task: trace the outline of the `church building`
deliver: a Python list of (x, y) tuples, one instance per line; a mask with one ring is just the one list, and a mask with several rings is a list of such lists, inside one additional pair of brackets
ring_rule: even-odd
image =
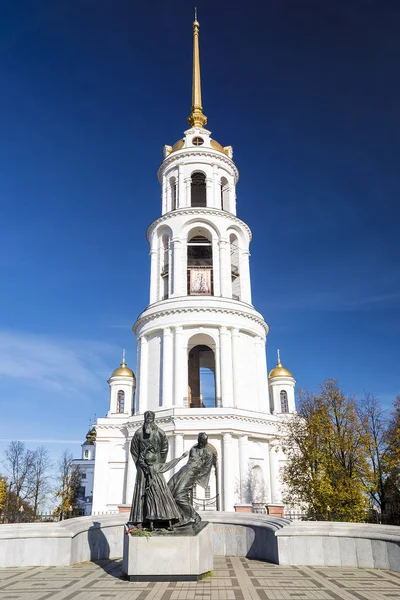
[(150, 248), (150, 279), (149, 304), (139, 316), (133, 328), (137, 341), (137, 376), (126, 365), (125, 357), (109, 379), (110, 395), (109, 410), (106, 417), (97, 419), (92, 513), (122, 510), (131, 504), (135, 479), (135, 466), (129, 452), (131, 439), (136, 429), (142, 425), (144, 411), (155, 411), (157, 424), (166, 432), (169, 440), (169, 458), (178, 457), (196, 443), (198, 432), (205, 431), (217, 460), (207, 490), (198, 486), (194, 495), (195, 508), (211, 510), (263, 510), (266, 505), (271, 514), (283, 514), (280, 471), (285, 459), (279, 444), (278, 424), (295, 410), (295, 378), (282, 365), (278, 353), (278, 363), (268, 376), (266, 356), (267, 323), (252, 303), (249, 250), (252, 235), (249, 226), (237, 216), (236, 185), (239, 177), (231, 146), (220, 144), (206, 127), (207, 119), (202, 108), (199, 48), (199, 24), (196, 18), (193, 24), (193, 56), (192, 109), (188, 121), (189, 127), (174, 145), (164, 145), (164, 157), (158, 172), (162, 200), (160, 216), (148, 227), (147, 236)]

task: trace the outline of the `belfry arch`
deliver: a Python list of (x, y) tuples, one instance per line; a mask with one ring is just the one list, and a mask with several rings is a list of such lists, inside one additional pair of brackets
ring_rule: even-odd
[(205, 334), (196, 334), (190, 339), (188, 347), (188, 406), (191, 408), (211, 408), (216, 406), (216, 377), (215, 342), (211, 337)]

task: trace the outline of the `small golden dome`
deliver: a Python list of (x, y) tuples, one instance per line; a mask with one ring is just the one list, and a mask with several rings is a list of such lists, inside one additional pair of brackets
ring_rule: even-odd
[(211, 139), (210, 142), (212, 148), (221, 152), (225, 154), (226, 155), (228, 155), (228, 153), (227, 149), (223, 147), (220, 143), (213, 139)]
[(133, 372), (130, 368), (127, 367), (125, 360), (125, 349), (123, 352), (122, 361), (119, 367), (114, 370), (111, 376), (111, 377), (115, 377), (118, 376), (135, 378), (135, 376)]
[[(211, 147), (216, 150), (228, 156), (229, 156), (229, 152), (227, 148), (223, 147), (220, 143), (213, 139), (211, 139), (210, 142)], [(168, 156), (174, 152), (179, 150), (183, 148), (185, 144), (185, 140), (184, 139), (180, 139), (175, 143), (169, 151)]]
[(287, 369), (282, 366), (280, 359), (280, 353), (278, 349), (278, 362), (275, 368), (271, 370), (269, 374), (269, 378), (284, 377), (288, 377), (293, 378), (293, 376), (291, 372)]

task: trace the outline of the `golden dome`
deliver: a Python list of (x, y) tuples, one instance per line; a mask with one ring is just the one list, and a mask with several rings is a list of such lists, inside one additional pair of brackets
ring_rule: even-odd
[(124, 377), (128, 377), (135, 378), (135, 376), (133, 372), (130, 368), (128, 368), (125, 362), (125, 349), (123, 352), (122, 361), (119, 367), (114, 370), (111, 376), (112, 377), (117, 377), (115, 376)]
[(293, 378), (293, 376), (291, 372), (287, 369), (282, 366), (280, 359), (280, 354), (278, 349), (278, 362), (275, 368), (271, 370), (269, 374), (269, 378), (284, 377), (288, 377)]
[[(211, 147), (216, 150), (228, 156), (229, 156), (229, 153), (228, 148), (222, 146), (220, 143), (213, 139), (211, 139), (210, 142)], [(185, 140), (184, 139), (180, 139), (175, 143), (169, 151), (168, 156), (172, 153), (179, 150), (183, 148), (185, 144)]]

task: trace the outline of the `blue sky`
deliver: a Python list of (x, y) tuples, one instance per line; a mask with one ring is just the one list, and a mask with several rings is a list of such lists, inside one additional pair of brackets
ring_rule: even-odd
[[(1, 450), (9, 439), (45, 441), (54, 456), (67, 446), (77, 454), (91, 418), (104, 415), (108, 405), (108, 378), (125, 346), (129, 365), (135, 368), (135, 340), (130, 327), (148, 302), (149, 260), (145, 229), (160, 213), (160, 191), (156, 176), (164, 143), (172, 144), (181, 137), (190, 110), (192, 9), (186, 1), (140, 3), (130, 0), (3, 0), (0, 7), (0, 192), (1, 214), (0, 259), (0, 356)], [(398, 75), (400, 58), (400, 7), (397, 1), (250, 0), (246, 2), (199, 1), (198, 5), (204, 110), (215, 139), (234, 148), (234, 158), (241, 176), (238, 186), (238, 214), (253, 230), (251, 265), (254, 304), (270, 325), (268, 367), (274, 367), (277, 347), (302, 388), (313, 389), (326, 378), (337, 377), (347, 394), (377, 393), (388, 407), (400, 389), (400, 309), (399, 176), (400, 92)]]

